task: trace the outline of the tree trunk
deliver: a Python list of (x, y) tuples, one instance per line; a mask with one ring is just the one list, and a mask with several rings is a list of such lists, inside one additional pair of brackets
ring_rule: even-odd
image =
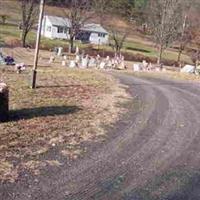
[(22, 32), (21, 39), (22, 43), (22, 47), (24, 47), (25, 49), (26, 45), (26, 41), (27, 33), (23, 31)]
[(183, 50), (179, 49), (177, 62), (179, 63), (181, 60), (182, 51)]
[(157, 63), (159, 66), (161, 63), (163, 51), (163, 46), (161, 44), (159, 48), (159, 53)]
[(199, 57), (200, 59), (200, 49), (198, 49), (197, 52), (197, 57), (195, 65), (195, 70), (196, 70), (199, 64), (200, 60)]
[(73, 51), (74, 41), (74, 37), (70, 37), (69, 51), (67, 52), (72, 53)]
[(181, 59), (182, 51), (183, 51), (180, 47), (179, 49), (177, 62), (180, 63)]
[(7, 85), (3, 83), (0, 83), (0, 122), (4, 122), (8, 120), (9, 116), (9, 91)]
[(119, 57), (121, 50), (120, 52), (120, 48), (117, 44), (115, 47), (115, 54), (118, 58)]

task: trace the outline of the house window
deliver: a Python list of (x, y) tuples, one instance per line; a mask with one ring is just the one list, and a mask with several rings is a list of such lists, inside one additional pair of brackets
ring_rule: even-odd
[(69, 30), (66, 26), (64, 29), (64, 33), (68, 34), (69, 32)]
[(107, 35), (103, 33), (98, 33), (98, 37), (105, 37)]
[(56, 32), (60, 33), (63, 33), (64, 31), (64, 27), (58, 27), (58, 31)]
[(48, 26), (46, 30), (49, 32), (51, 32), (51, 26)]

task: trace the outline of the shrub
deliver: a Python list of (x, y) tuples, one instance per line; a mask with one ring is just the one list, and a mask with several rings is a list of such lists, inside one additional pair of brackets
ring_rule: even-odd
[(1, 16), (0, 14), (1, 22), (2, 24), (6, 24), (6, 20), (10, 17), (8, 15), (2, 14)]

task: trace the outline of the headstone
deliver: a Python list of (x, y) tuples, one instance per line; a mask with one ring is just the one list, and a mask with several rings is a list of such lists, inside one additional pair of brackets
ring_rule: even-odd
[(93, 68), (91, 67), (96, 67), (97, 63), (96, 64), (96, 59), (92, 57), (89, 61), (88, 67)]
[(75, 59), (77, 63), (79, 63), (81, 59), (79, 55), (78, 56), (77, 54)]
[(87, 55), (85, 58), (82, 58), (81, 68), (87, 68), (88, 66), (89, 60)]
[(110, 59), (107, 63), (107, 66), (110, 70), (112, 67), (112, 61)]
[(4, 122), (8, 120), (9, 116), (9, 91), (7, 85), (4, 83), (0, 83), (0, 122)]
[(140, 70), (140, 65), (138, 64), (133, 64), (133, 71), (135, 72), (139, 72)]
[(0, 50), (0, 64), (5, 65), (6, 64), (2, 53), (1, 52)]
[(53, 56), (51, 56), (49, 60), (49, 64), (53, 63), (55, 61), (55, 57)]
[(73, 60), (71, 60), (69, 66), (71, 68), (75, 68), (76, 66), (76, 62)]
[(75, 54), (78, 55), (79, 55), (79, 47), (77, 45), (76, 48)]
[(96, 68), (99, 68), (100, 67), (101, 59), (100, 55), (98, 54), (96, 57)]
[(189, 65), (185, 65), (181, 70), (182, 73), (194, 73), (195, 71), (195, 66)]
[(62, 66), (66, 66), (66, 61), (64, 61), (66, 60), (62, 61)]
[(124, 60), (123, 60), (119, 63), (118, 68), (122, 70), (126, 68), (126, 66)]
[(101, 62), (99, 67), (101, 68), (99, 69), (105, 69), (106, 63), (103, 61)]
[(148, 66), (148, 62), (147, 64), (146, 60), (143, 60), (142, 65), (143, 65), (143, 69), (146, 70)]
[(63, 48), (61, 47), (58, 48), (58, 53), (57, 54), (58, 56), (62, 56), (63, 50)]

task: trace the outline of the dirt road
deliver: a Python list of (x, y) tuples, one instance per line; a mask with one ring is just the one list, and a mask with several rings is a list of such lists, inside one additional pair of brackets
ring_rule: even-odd
[(14, 184), (1, 185), (0, 190), (1, 200), (97, 200), (155, 200), (159, 199), (174, 200), (200, 199), (200, 115), (200, 84), (181, 81), (175, 81), (147, 78), (139, 78), (128, 75), (113, 73), (123, 84), (128, 85), (128, 90), (133, 97), (133, 101), (127, 105), (130, 111), (111, 131), (111, 137), (103, 144), (92, 147), (92, 151), (79, 160), (74, 162), (70, 165), (63, 166), (58, 169), (47, 171), (37, 178), (31, 177), (27, 178), (25, 177)]

